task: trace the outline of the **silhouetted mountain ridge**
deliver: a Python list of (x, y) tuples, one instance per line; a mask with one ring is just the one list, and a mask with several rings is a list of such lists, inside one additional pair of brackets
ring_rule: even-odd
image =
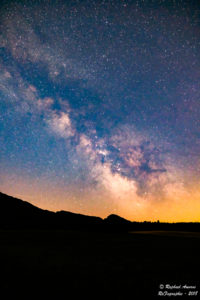
[(200, 231), (200, 223), (171, 223), (149, 222), (132, 222), (113, 213), (104, 219), (95, 216), (91, 216), (65, 211), (54, 212), (42, 209), (35, 206), (28, 202), (7, 195), (0, 192), (0, 228), (22, 228), (24, 229), (29, 228), (52, 229), (66, 229), (89, 230), (118, 231), (116, 232), (125, 231), (150, 230), (175, 230), (196, 231)]
[(106, 218), (104, 220), (105, 222), (115, 224), (131, 224), (132, 222), (126, 219), (115, 214), (112, 214), (110, 215)]
[(7, 195), (0, 192), (0, 226), (7, 227), (14, 227), (12, 226), (21, 227), (33, 227), (56, 228), (60, 227), (60, 228), (73, 225), (77, 228), (81, 226), (99, 224), (104, 221), (99, 217), (83, 215), (70, 212), (66, 211), (62, 211), (54, 212), (42, 209), (35, 206), (28, 202)]

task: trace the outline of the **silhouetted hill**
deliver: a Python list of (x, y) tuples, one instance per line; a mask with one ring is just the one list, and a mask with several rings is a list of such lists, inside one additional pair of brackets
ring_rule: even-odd
[(27, 227), (25, 226), (32, 227), (39, 227), (47, 222), (49, 223), (54, 215), (54, 213), (46, 210), (41, 209), (25, 201), (0, 193), (0, 226), (6, 227), (10, 227), (14, 226), (19, 227)]
[(41, 209), (25, 201), (0, 193), (0, 228), (32, 228), (55, 229), (71, 229), (95, 231), (107, 231), (118, 232), (122, 231), (155, 230), (173, 230), (196, 231), (200, 231), (200, 223), (171, 223), (149, 222), (132, 222), (114, 214), (109, 215), (106, 219), (102, 219), (99, 217), (84, 215), (65, 211), (53, 212)]
[(126, 219), (119, 216), (115, 214), (112, 214), (110, 215), (106, 218), (104, 220), (105, 222), (115, 224), (121, 224), (119, 225), (124, 224), (129, 224), (129, 225), (133, 222), (126, 220)]
[(60, 211), (55, 213), (50, 211), (41, 209), (25, 201), (0, 193), (0, 226), (4, 228), (11, 228), (9, 227), (22, 228), (30, 227), (37, 228), (77, 228), (77, 229), (91, 225), (91, 226), (100, 225), (103, 221), (101, 218), (97, 217), (83, 215), (64, 211)]
[(70, 225), (68, 226), (73, 226), (73, 228), (75, 228), (79, 229), (80, 226), (88, 227), (93, 226), (99, 226), (103, 225), (103, 221), (100, 217), (90, 216), (74, 213), (66, 211), (59, 211), (55, 213), (56, 218), (56, 222), (57, 226), (59, 224), (63, 226)]
[(117, 229), (118, 233), (120, 231), (126, 231), (131, 230), (132, 226), (132, 222), (127, 220), (126, 219), (119, 216), (115, 214), (111, 214), (106, 218), (104, 219), (104, 223), (111, 229), (109, 230), (116, 231)]

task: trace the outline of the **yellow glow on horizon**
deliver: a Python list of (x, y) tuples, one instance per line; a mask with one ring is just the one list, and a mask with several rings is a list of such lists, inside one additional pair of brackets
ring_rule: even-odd
[(104, 218), (113, 213), (132, 221), (148, 221), (173, 222), (200, 222), (200, 188), (198, 183), (186, 188), (182, 183), (176, 182), (165, 186), (165, 197), (163, 198), (147, 195), (138, 196), (134, 182), (122, 177), (118, 174), (112, 174), (107, 167), (102, 174), (102, 181), (100, 186), (93, 190), (89, 189), (81, 192), (76, 186), (63, 188), (62, 186), (56, 185), (53, 186), (51, 182), (45, 179), (36, 180), (19, 177), (13, 179), (17, 184), (10, 184), (10, 180), (5, 180), (6, 183), (1, 191), (10, 195), (29, 202), (43, 209), (54, 211), (64, 210), (84, 214), (98, 216)]

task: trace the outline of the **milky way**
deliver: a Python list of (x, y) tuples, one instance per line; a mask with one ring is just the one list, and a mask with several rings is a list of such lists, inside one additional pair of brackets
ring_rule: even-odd
[(111, 213), (117, 213), (132, 220), (198, 221), (200, 213), (200, 94), (199, 90), (200, 74), (200, 9), (197, 1), (95, 1), (2, 1), (0, 5), (0, 191), (25, 199), (40, 207), (53, 210), (61, 209), (104, 217)]

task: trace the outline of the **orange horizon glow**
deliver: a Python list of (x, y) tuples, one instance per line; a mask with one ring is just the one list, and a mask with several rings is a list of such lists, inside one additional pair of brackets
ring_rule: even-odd
[(101, 171), (101, 184), (93, 189), (89, 185), (88, 188), (82, 189), (77, 185), (73, 185), (66, 186), (65, 182), (56, 182), (46, 177), (36, 178), (29, 177), (20, 170), (15, 174), (8, 171), (4, 175), (4, 183), (1, 187), (1, 192), (31, 203), (40, 208), (52, 211), (58, 211), (63, 210), (88, 215), (96, 216), (104, 218), (111, 214), (116, 214), (128, 220), (141, 222), (146, 221), (154, 222), (158, 220), (161, 222), (200, 222), (200, 188), (198, 182), (194, 180), (194, 184), (186, 185), (182, 184), (179, 178), (175, 178), (174, 182), (165, 184), (163, 191), (163, 195), (157, 194), (148, 194), (138, 195), (137, 188), (134, 181), (123, 177), (118, 174), (112, 174), (109, 168), (104, 166), (103, 170), (100, 165), (97, 171)]
[[(114, 206), (106, 207), (95, 205), (80, 206), (80, 200), (70, 198), (66, 199), (62, 193), (57, 192), (53, 195), (44, 195), (44, 199), (39, 192), (38, 196), (33, 193), (33, 195), (23, 194), (24, 193), (11, 192), (4, 190), (3, 192), (9, 195), (30, 203), (42, 209), (56, 212), (62, 210), (77, 213), (105, 218), (111, 214), (116, 214), (130, 221), (142, 222), (146, 221), (153, 222), (157, 221), (170, 223), (183, 222), (200, 222), (200, 204), (197, 197), (198, 195), (194, 193), (194, 198), (189, 201), (187, 198), (183, 199), (173, 200), (169, 199), (162, 202), (157, 203), (146, 200), (140, 205), (134, 202), (130, 203), (130, 201), (122, 198), (118, 199), (110, 199)], [(104, 201), (104, 205), (106, 205), (106, 201)]]

